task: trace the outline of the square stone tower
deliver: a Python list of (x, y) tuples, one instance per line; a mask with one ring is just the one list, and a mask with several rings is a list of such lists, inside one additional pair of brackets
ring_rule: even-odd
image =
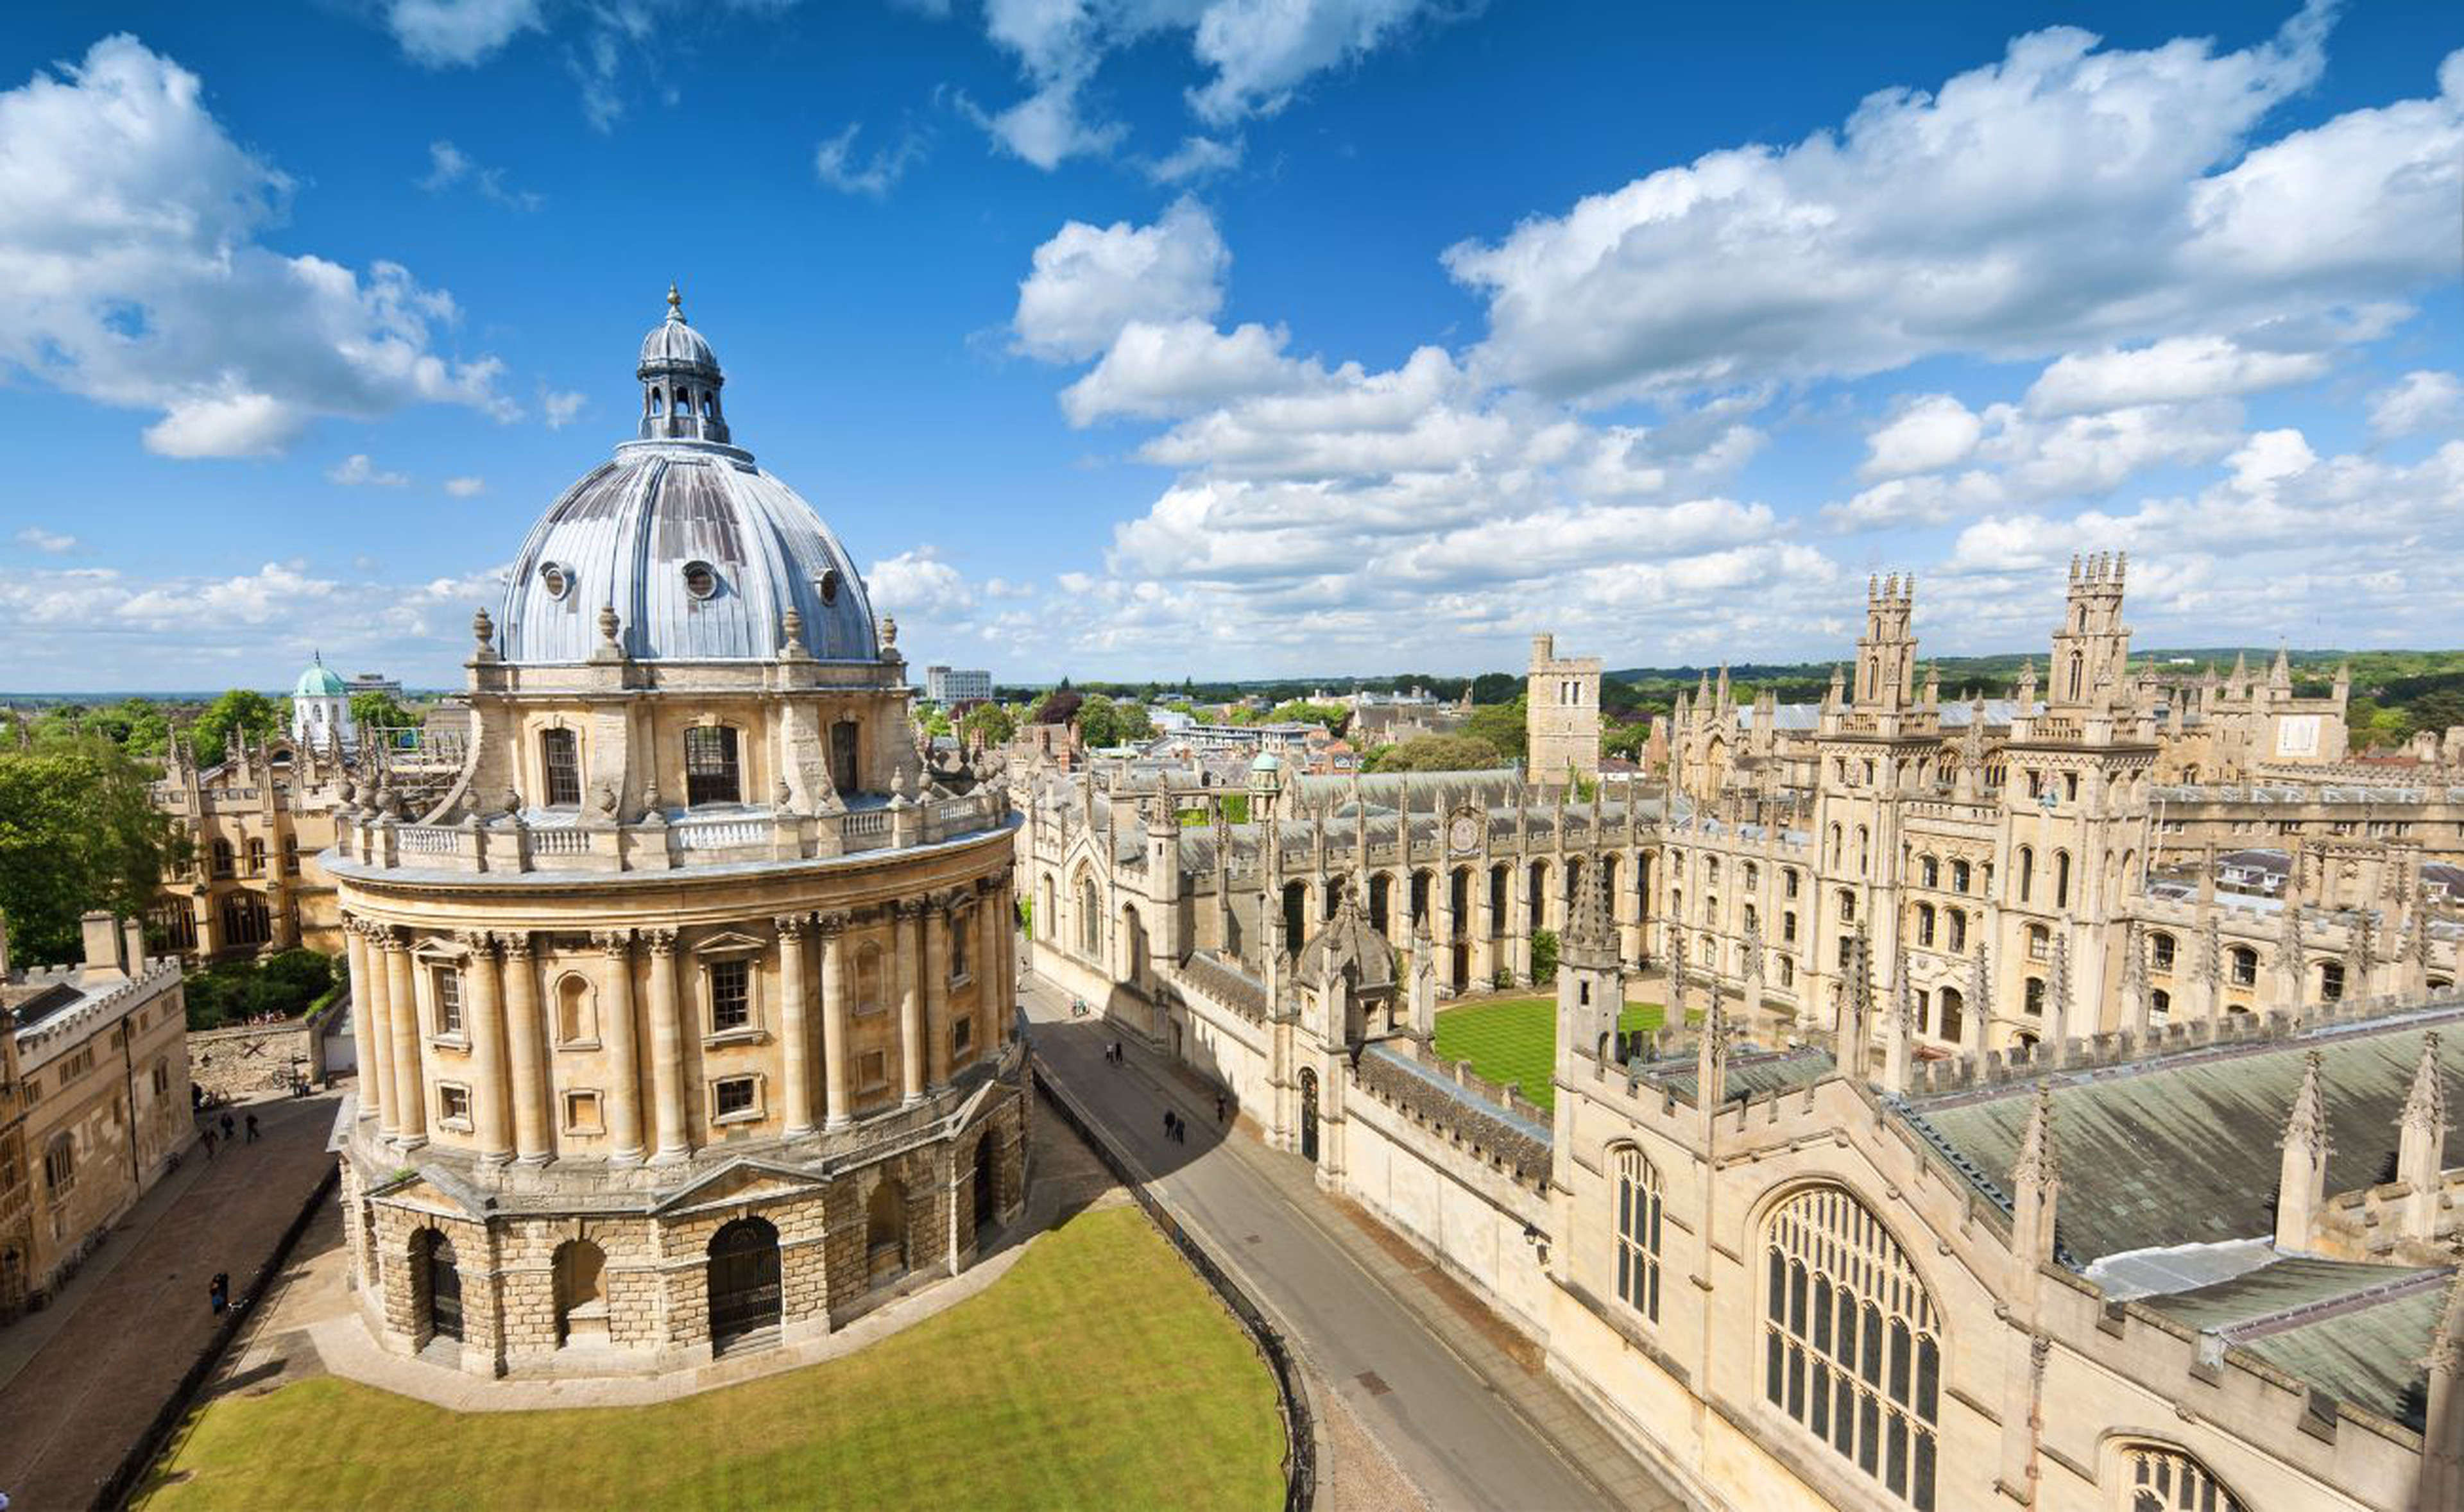
[(1535, 634), (1528, 682), (1527, 731), (1529, 779), (1536, 783), (1559, 784), (1573, 777), (1592, 779), (1598, 776), (1601, 734), (1599, 693), (1602, 664), (1597, 657), (1560, 658), (1555, 655), (1552, 634)]

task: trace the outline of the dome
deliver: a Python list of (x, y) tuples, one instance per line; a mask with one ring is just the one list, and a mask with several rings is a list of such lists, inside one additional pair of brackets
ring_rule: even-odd
[(652, 425), (649, 395), (673, 390), (678, 375), (715, 388), (722, 380), (708, 342), (684, 323), (672, 288), (669, 317), (643, 343), (646, 438), (619, 444), (612, 458), (572, 485), (533, 527), (515, 562), (497, 629), (499, 653), (516, 664), (586, 661), (601, 646), (600, 610), (614, 609), (625, 653), (637, 660), (709, 661), (768, 659), (780, 653), (787, 612), (799, 615), (804, 650), (824, 661), (872, 662), (880, 652), (867, 590), (843, 546), (803, 498), (722, 437), (685, 431), (681, 420)]
[(296, 682), (293, 694), (294, 698), (315, 698), (343, 696), (347, 694), (347, 686), (342, 679), (322, 665), (320, 652), (308, 669), (303, 670)]
[(1280, 771), (1281, 763), (1273, 754), (1262, 751), (1251, 762), (1249, 769), (1253, 774), (1268, 774)]

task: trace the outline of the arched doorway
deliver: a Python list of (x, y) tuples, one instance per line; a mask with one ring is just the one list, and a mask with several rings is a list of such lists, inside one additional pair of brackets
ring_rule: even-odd
[(907, 1203), (904, 1183), (894, 1178), (885, 1178), (876, 1186), (867, 1205), (867, 1257), (869, 1284), (878, 1285), (897, 1278), (907, 1270)]
[(989, 1130), (977, 1142), (972, 1165), (973, 1218), (977, 1242), (980, 1244), (986, 1233), (998, 1218), (999, 1196), (993, 1149), (994, 1135)]
[(1301, 1151), (1306, 1159), (1313, 1163), (1318, 1159), (1319, 1150), (1318, 1117), (1319, 1100), (1317, 1077), (1313, 1069), (1304, 1068), (1300, 1074), (1301, 1097)]
[(456, 1254), (450, 1239), (439, 1229), (422, 1229), (414, 1241), (413, 1258), (426, 1298), (429, 1337), (461, 1341), (464, 1337), (463, 1306)]
[(587, 1240), (571, 1240), (558, 1247), (553, 1261), (559, 1346), (604, 1343), (607, 1340), (607, 1308), (605, 1294), (605, 1254), (597, 1244)]
[(714, 1237), (709, 1247), (707, 1282), (712, 1344), (715, 1354), (757, 1331), (776, 1327), (781, 1319), (781, 1265), (776, 1228), (763, 1219), (746, 1216), (724, 1225)]

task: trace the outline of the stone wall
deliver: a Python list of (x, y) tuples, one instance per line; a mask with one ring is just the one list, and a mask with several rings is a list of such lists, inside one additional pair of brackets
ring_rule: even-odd
[(295, 1077), (304, 1076), (314, 1084), (324, 1079), (321, 1024), (303, 1017), (268, 1024), (251, 1024), (191, 1033), (187, 1036), (191, 1081), (209, 1093), (238, 1101), (290, 1093)]

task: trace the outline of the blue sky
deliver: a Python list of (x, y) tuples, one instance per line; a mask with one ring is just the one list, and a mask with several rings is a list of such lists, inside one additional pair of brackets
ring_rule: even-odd
[(727, 366), (735, 434), (828, 517), (903, 625), (903, 649), (1016, 678), (1463, 671), (1518, 666), (1534, 629), (1618, 665), (1844, 655), (1869, 571), (1917, 571), (1920, 634), (1947, 653), (2040, 645), (2072, 551), (2128, 550), (2141, 644), (2452, 645), (2464, 581), (2442, 564), (2464, 513), (2463, 300), (2464, 19), (2432, 5), (1666, 8), (1369, 0), (1016, 0), (800, 5), (791, 0), (331, 0), (306, 6), (53, 8), (16, 19), (0, 60), (0, 426), (17, 472), (0, 530), (0, 685), (26, 690), (284, 685), (311, 650), (429, 685), (456, 682), (469, 622), (535, 515), (630, 429), (633, 349), (672, 276)]

